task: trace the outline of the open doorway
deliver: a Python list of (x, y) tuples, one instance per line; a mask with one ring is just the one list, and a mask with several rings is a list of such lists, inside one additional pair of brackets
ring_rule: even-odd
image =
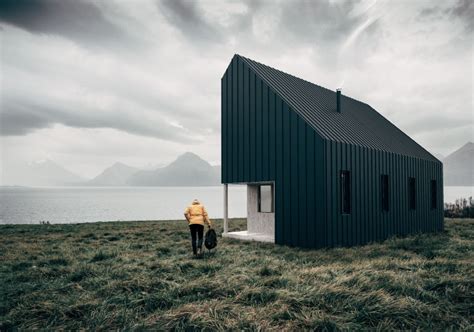
[(247, 183), (247, 230), (244, 231), (224, 233), (223, 236), (233, 238), (245, 240), (251, 240), (274, 243), (275, 223), (275, 202), (274, 183), (270, 182), (264, 183)]

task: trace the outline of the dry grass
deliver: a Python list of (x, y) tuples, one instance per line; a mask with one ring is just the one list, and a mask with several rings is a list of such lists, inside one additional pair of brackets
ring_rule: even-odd
[[(229, 330), (251, 330), (420, 329), (425, 330), (458, 329), (473, 330), (474, 277), (474, 220), (447, 220), (445, 233), (418, 235), (360, 247), (323, 250), (305, 250), (280, 246), (221, 239), (216, 252), (201, 260), (191, 260), (187, 228), (183, 221), (157, 221), (60, 225), (0, 226), (0, 330), (45, 328), (50, 329), (92, 329)], [(243, 227), (245, 220), (232, 220), (231, 225), (236, 229)]]

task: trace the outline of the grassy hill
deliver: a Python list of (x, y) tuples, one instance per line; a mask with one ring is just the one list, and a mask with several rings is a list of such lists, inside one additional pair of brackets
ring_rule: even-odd
[[(273, 245), (221, 239), (216, 252), (200, 260), (191, 259), (187, 227), (183, 221), (116, 222), (73, 225), (0, 225), (0, 330), (44, 328), (63, 329), (122, 329), (126, 328), (232, 330), (369, 329), (474, 329), (474, 220), (447, 220), (445, 233), (433, 235), (418, 235), (355, 248), (343, 248), (323, 250), (305, 250)], [(244, 220), (231, 220), (233, 230), (243, 228)]]

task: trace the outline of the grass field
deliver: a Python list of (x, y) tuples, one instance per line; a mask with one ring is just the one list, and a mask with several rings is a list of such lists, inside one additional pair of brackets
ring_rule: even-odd
[[(71, 225), (0, 225), (0, 330), (44, 328), (53, 329), (129, 329), (280, 330), (316, 329), (321, 330), (348, 329), (457, 329), (474, 330), (474, 220), (446, 220), (446, 231), (439, 234), (416, 235), (406, 238), (394, 238), (381, 243), (361, 247), (320, 250), (305, 250), (281, 246), (221, 239), (216, 252), (200, 260), (191, 259), (187, 227), (183, 221), (118, 222)], [(244, 227), (244, 220), (231, 220), (232, 230)], [(221, 223), (216, 221), (219, 232)]]

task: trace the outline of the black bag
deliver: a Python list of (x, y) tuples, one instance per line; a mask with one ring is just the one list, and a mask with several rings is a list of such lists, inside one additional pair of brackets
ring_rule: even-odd
[(205, 235), (205, 243), (204, 241), (205, 246), (209, 251), (217, 246), (217, 235), (215, 231), (212, 228), (208, 230)]

